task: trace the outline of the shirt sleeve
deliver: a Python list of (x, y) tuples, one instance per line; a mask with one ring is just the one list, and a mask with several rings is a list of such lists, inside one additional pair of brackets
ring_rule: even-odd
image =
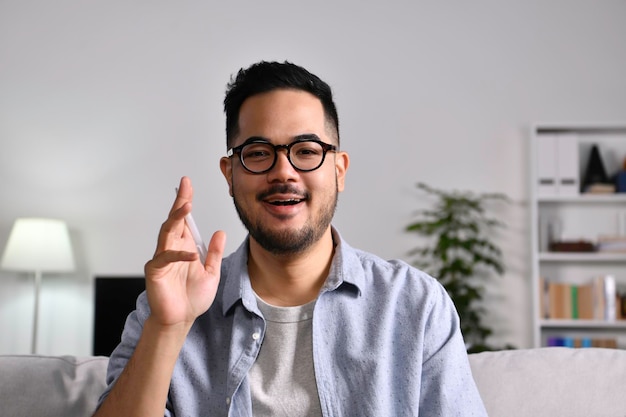
[(459, 318), (453, 303), (443, 287), (438, 283), (434, 287), (426, 325), (422, 375), (421, 380), (420, 415), (435, 416), (488, 416), (473, 378), (463, 338), (459, 324)]
[[(132, 355), (143, 330), (143, 324), (149, 313), (149, 308), (145, 291), (138, 297), (137, 301), (136, 310), (130, 313), (126, 320), (122, 334), (121, 341), (112, 353), (109, 359), (106, 381), (107, 387), (101, 396), (98, 403), (99, 408), (110, 392), (115, 383), (126, 366)], [(174, 415), (169, 409), (169, 398), (168, 400), (168, 408), (164, 412), (164, 417), (173, 417)]]

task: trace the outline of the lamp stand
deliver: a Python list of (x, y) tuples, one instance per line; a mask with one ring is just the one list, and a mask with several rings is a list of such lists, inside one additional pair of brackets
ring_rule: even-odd
[(33, 329), (31, 351), (31, 353), (34, 354), (36, 353), (37, 343), (38, 315), (39, 307), (39, 300), (41, 281), (41, 275), (42, 275), (41, 271), (35, 271), (35, 291), (34, 308)]

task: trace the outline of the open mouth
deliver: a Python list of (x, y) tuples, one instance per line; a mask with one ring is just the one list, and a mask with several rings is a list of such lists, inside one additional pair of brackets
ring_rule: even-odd
[(274, 206), (280, 207), (289, 206), (295, 206), (308, 200), (308, 193), (287, 184), (273, 186), (271, 189), (261, 193), (257, 196), (258, 201)]
[(271, 199), (266, 201), (269, 205), (270, 204), (277, 206), (289, 206), (298, 204), (302, 202), (304, 200), (300, 199), (291, 199), (281, 200), (275, 199)]

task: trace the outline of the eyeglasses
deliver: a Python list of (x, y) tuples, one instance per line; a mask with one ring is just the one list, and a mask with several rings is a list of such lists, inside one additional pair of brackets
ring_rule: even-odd
[(328, 144), (316, 139), (310, 139), (298, 140), (286, 145), (274, 145), (263, 139), (252, 139), (243, 144), (228, 150), (226, 155), (230, 158), (235, 154), (239, 154), (239, 158), (244, 168), (248, 171), (255, 174), (261, 174), (270, 171), (276, 163), (277, 159), (277, 151), (280, 149), (285, 149), (290, 164), (297, 170), (303, 172), (309, 172), (317, 169), (323, 164), (327, 151), (337, 151), (337, 146)]

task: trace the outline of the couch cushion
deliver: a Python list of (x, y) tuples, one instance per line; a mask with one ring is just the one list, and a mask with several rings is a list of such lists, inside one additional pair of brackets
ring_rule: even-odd
[(626, 351), (595, 348), (578, 349), (557, 347), (481, 353), (470, 355), (470, 362), (474, 377), (490, 417), (523, 417), (562, 416), (575, 417), (610, 416), (621, 417), (626, 416)]
[(105, 388), (105, 381), (108, 358), (102, 357), (91, 357), (79, 358), (68, 356), (8, 355), (1, 355), (0, 360), (0, 414), (4, 417), (22, 416), (37, 417), (75, 417), (90, 416), (95, 409), (99, 397)]

